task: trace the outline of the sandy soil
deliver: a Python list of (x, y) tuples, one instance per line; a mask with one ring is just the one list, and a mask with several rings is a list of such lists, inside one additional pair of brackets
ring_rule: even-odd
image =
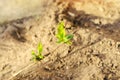
[(10, 0), (12, 1), (10, 3), (9, 0), (0, 0), (0, 11), (1, 9), (0, 16), (0, 24), (6, 21), (9, 21), (14, 20), (20, 18), (18, 19), (25, 17), (27, 17), (35, 15), (40, 14), (44, 11), (44, 6), (45, 8), (47, 4), (48, 6), (51, 2), (51, 0), (47, 1), (49, 0), (29, 0), (31, 1), (27, 0), (16, 0), (18, 1), (14, 0)]
[[(96, 1), (90, 0), (85, 0), (86, 2), (82, 2), (82, 0), (75, 0), (80, 2), (75, 2), (68, 4), (67, 3), (69, 2), (55, 2), (50, 5), (46, 6), (45, 11), (40, 15), (25, 18), (5, 23), (1, 25), (0, 38), (1, 36), (0, 43), (0, 76), (0, 80), (120, 80), (120, 37), (119, 33), (120, 33), (119, 9), (118, 2), (119, 0), (111, 1), (112, 0), (103, 1), (103, 5)], [(71, 33), (75, 35), (72, 41), (74, 43), (71, 45), (61, 44), (57, 44), (56, 42), (57, 40), (55, 36), (56, 31), (58, 22), (62, 20), (65, 22), (65, 26), (67, 33)], [(44, 59), (38, 62), (36, 62), (30, 61), (31, 57), (31, 51), (36, 49), (38, 42), (42, 42), (44, 49), (43, 54), (45, 57)], [(105, 8), (102, 6), (104, 5), (106, 9), (102, 12), (98, 12), (101, 10), (94, 10), (97, 12), (93, 12), (95, 7), (101, 8)], [(91, 10), (90, 12), (87, 6), (87, 2), (92, 5)], [(104, 4), (107, 4), (110, 3), (113, 5), (112, 9), (108, 7)], [(114, 10), (115, 10), (114, 16), (106, 16), (108, 13), (108, 15), (112, 15), (112, 13), (108, 12)], [(83, 9), (81, 11), (81, 5)], [(93, 6), (95, 3), (97, 5)], [(102, 15), (98, 14), (97, 13), (102, 13), (100, 14)]]

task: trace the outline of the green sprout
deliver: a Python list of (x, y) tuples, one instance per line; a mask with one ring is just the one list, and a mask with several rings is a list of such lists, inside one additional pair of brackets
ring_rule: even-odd
[(37, 52), (32, 51), (32, 56), (33, 56), (32, 60), (38, 60), (38, 61), (43, 59), (45, 57), (42, 55), (43, 47), (41, 43), (39, 43), (37, 48)]
[(63, 21), (58, 24), (57, 32), (56, 36), (58, 40), (57, 43), (64, 43), (71, 44), (73, 42), (69, 41), (73, 38), (73, 35), (71, 34), (66, 34), (66, 32), (64, 26), (64, 22)]

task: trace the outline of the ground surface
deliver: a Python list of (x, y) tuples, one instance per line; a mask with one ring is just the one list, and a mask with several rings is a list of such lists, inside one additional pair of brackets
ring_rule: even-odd
[[(42, 14), (35, 16), (25, 18), (5, 23), (1, 25), (0, 38), (0, 74), (0, 80), (55, 80), (120, 80), (120, 30), (119, 11), (120, 13), (119, 6), (119, 0), (111, 1), (112, 0), (100, 1), (88, 0), (70, 3), (71, 4), (67, 4), (69, 1), (66, 0), (66, 2), (55, 2), (55, 1), (51, 4), (46, 6), (44, 11)], [(56, 31), (58, 22), (62, 20), (65, 22), (66, 26), (65, 26), (67, 33), (75, 34), (74, 35), (74, 37), (72, 41), (74, 43), (71, 45), (61, 44), (57, 44), (56, 42), (57, 40), (55, 36)], [(36, 62), (30, 61), (31, 57), (31, 51), (36, 49), (38, 42), (42, 42), (44, 49), (43, 54), (45, 57), (44, 59), (38, 62)], [(91, 10), (89, 9), (88, 4), (91, 5)], [(112, 6), (112, 8), (109, 7)], [(113, 12), (111, 11), (114, 10)], [(95, 12), (92, 11), (97, 11)]]
[(42, 8), (51, 3), (50, 1), (52, 0), (47, 1), (49, 0), (30, 0), (32, 1), (26, 0), (16, 0), (18, 1), (14, 0), (10, 0), (12, 1), (10, 3), (9, 0), (0, 0), (0, 11), (1, 9), (0, 18), (0, 23), (2, 23), (6, 21), (9, 21), (14, 20), (20, 18), (18, 19), (25, 17), (31, 16), (32, 15), (41, 14), (44, 10), (44, 8)]

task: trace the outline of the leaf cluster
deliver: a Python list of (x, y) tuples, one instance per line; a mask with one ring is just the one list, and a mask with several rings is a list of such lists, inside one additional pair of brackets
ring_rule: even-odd
[(71, 34), (66, 34), (66, 32), (64, 26), (64, 22), (60, 22), (58, 25), (57, 32), (56, 36), (58, 40), (57, 43), (64, 43), (71, 44), (71, 41), (70, 41), (73, 37), (73, 35)]
[(32, 56), (33, 56), (32, 60), (41, 60), (45, 57), (42, 55), (43, 47), (41, 43), (39, 43), (37, 48), (37, 52), (33, 51), (32, 52)]

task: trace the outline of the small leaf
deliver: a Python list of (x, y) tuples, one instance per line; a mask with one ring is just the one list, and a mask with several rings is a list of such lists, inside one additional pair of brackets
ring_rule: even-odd
[(65, 43), (69, 41), (70, 40), (66, 38), (68, 37), (64, 37), (63, 42)]
[(38, 54), (42, 53), (43, 49), (43, 47), (41, 43), (39, 43), (38, 46), (37, 50), (38, 48)]
[(73, 38), (73, 35), (69, 34), (70, 35), (66, 35), (66, 37), (69, 41), (70, 40)]
[(33, 50), (31, 54), (34, 55), (35, 55), (35, 52)]
[(73, 42), (69, 41), (65, 43), (71, 45), (72, 43)]
[(43, 59), (45, 57), (43, 55), (39, 55), (39, 59)]
[(58, 35), (62, 38), (66, 35), (64, 27), (64, 22), (60, 22), (58, 25), (58, 29), (57, 32), (58, 30), (57, 35)]
[(35, 60), (37, 55), (36, 55), (34, 51), (32, 51), (31, 55), (32, 53), (32, 59), (30, 60)]
[(34, 61), (38, 60), (41, 60), (45, 57), (41, 54), (43, 50), (43, 47), (41, 43), (39, 43), (37, 47), (37, 52), (36, 54), (33, 50), (32, 53), (31, 53), (33, 57), (31, 60), (36, 60)]

